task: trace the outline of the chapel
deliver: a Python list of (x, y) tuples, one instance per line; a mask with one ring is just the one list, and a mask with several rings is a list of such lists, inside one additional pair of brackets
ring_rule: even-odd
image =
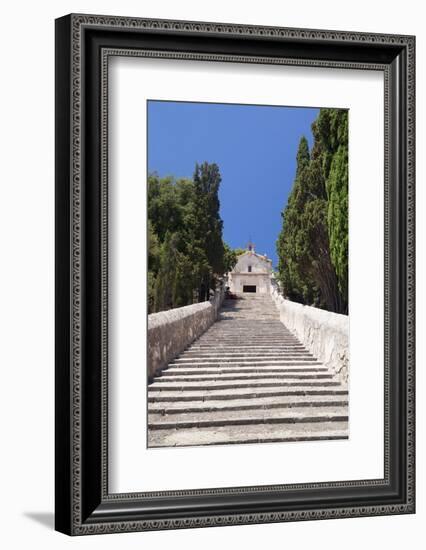
[(237, 262), (232, 271), (228, 273), (228, 282), (229, 290), (233, 293), (269, 293), (270, 289), (272, 272), (272, 260), (265, 255), (262, 255), (255, 252), (255, 248), (253, 243), (249, 242), (244, 253), (240, 254), (237, 259)]

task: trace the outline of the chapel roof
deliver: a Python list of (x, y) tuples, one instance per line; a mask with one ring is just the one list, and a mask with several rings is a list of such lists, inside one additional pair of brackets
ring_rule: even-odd
[(246, 255), (251, 255), (255, 256), (264, 261), (266, 261), (272, 263), (272, 260), (265, 255), (264, 255), (257, 253), (253, 250), (245, 250), (245, 251), (237, 256), (239, 258)]

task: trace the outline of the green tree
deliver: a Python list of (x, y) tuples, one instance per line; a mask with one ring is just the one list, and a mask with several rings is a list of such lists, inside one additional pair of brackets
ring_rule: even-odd
[(224, 249), (224, 271), (225, 273), (231, 271), (236, 264), (237, 262), (237, 253), (235, 249), (234, 250), (229, 247), (230, 246), (225, 243), (223, 243)]
[(235, 248), (234, 251), (237, 257), (240, 255), (241, 255), (246, 252), (246, 249), (240, 248)]
[(289, 299), (303, 303), (315, 303), (318, 299), (318, 291), (311, 273), (310, 274), (311, 261), (309, 257), (310, 245), (306, 223), (305, 206), (310, 197), (316, 197), (308, 183), (310, 163), (310, 157), (307, 138), (301, 137), (297, 154), (296, 178), (285, 209), (282, 214), (283, 226), (278, 238), (277, 244), (279, 277), (285, 293)]
[(175, 273), (176, 256), (177, 252), (176, 247), (176, 240), (175, 235), (169, 232), (166, 232), (164, 241), (161, 246), (160, 261), (160, 267), (156, 278), (155, 287), (155, 311), (160, 311), (172, 308), (173, 306), (174, 279)]
[(292, 300), (342, 313), (347, 313), (347, 265), (348, 249), (347, 194), (348, 181), (347, 174), (347, 112), (335, 109), (322, 109), (312, 126), (314, 144), (310, 154), (306, 137), (301, 138), (297, 154), (296, 177), (285, 208), (282, 214), (282, 228), (277, 241), (277, 249), (279, 261), (278, 276), (287, 297)]
[(148, 176), (148, 219), (151, 221), (152, 227), (160, 242), (163, 243), (167, 231), (175, 232), (182, 224), (180, 203), (177, 199), (176, 184), (172, 177), (160, 178), (155, 173)]
[(160, 265), (160, 246), (158, 238), (153, 229), (152, 224), (150, 219), (148, 219), (147, 233), (148, 247), (148, 279), (147, 283), (148, 287), (148, 312), (150, 313), (154, 311), (155, 303), (155, 285), (156, 279)]
[(314, 135), (321, 145), (323, 161), (323, 165), (328, 201), (327, 220), (330, 245), (330, 254), (332, 263), (336, 272), (339, 289), (344, 303), (348, 304), (348, 111), (339, 109), (322, 109), (314, 126)]
[(221, 179), (217, 164), (204, 163), (196, 166), (193, 180), (169, 177), (161, 178), (155, 172), (148, 176), (148, 300), (150, 312), (184, 306), (194, 302), (209, 299), (209, 288), (215, 288), (218, 279), (228, 268), (232, 260), (232, 256), (222, 239), (223, 223), (219, 214), (220, 205), (218, 196)]
[(200, 275), (199, 288), (199, 302), (208, 299), (210, 288), (215, 286), (217, 277), (224, 273), (224, 249), (222, 237), (223, 222), (220, 217), (219, 187), (221, 182), (221, 178), (218, 165), (214, 163), (210, 164), (205, 162), (200, 165), (196, 164), (193, 178), (195, 195), (194, 206), (194, 233), (195, 241), (199, 249), (204, 252), (205, 259), (201, 256), (201, 261), (198, 266)]

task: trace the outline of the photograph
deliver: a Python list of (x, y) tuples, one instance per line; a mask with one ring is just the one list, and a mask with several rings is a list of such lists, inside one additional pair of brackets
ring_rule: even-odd
[(350, 437), (349, 416), (349, 309), (348, 286), (349, 245), (349, 109), (320, 106), (263, 105), (152, 100), (147, 100), (147, 316), (147, 448), (240, 444), (278, 443), (327, 440), (346, 440)]
[[(59, 7), (55, 20), (55, 430), (50, 405), (30, 381), (41, 376), (30, 356), (25, 400), (48, 403), (46, 434), (55, 448), (54, 464), (42, 454), (37, 469), (51, 475), (54, 469), (55, 531), (72, 536), (122, 534), (123, 544), (135, 544), (130, 532), (169, 531), (172, 537), (238, 524), (256, 533), (256, 524), (272, 524), (299, 546), (307, 528), (313, 529), (310, 547), (327, 522), (334, 533), (323, 540), (360, 546), (350, 518), (370, 526), (369, 540), (381, 537), (384, 547), (402, 547), (416, 511), (415, 314), (416, 31), (421, 32), (420, 19), (400, 12), (389, 20), (383, 20), (383, 6), (372, 8), (367, 29), (364, 10), (326, 10), (313, 2), (295, 18), (287, 8), (261, 14), (245, 5), (244, 15), (232, 18), (229, 8), (197, 13), (172, 5), (135, 15), (70, 13)], [(28, 236), (40, 233), (21, 228), (23, 246), (15, 246), (10, 259), (22, 258), (22, 274), (30, 263), (23, 251), (39, 253), (39, 247), (28, 247)], [(52, 224), (34, 207), (34, 200), (23, 200), (22, 185), (9, 185), (25, 209), (51, 228)], [(10, 181), (15, 182), (17, 167), (30, 167), (27, 187), (38, 196), (31, 155), (27, 162), (13, 162)], [(13, 292), (10, 295), (20, 328), (25, 319)], [(25, 525), (35, 517), (38, 508), (21, 507)], [(52, 138), (52, 125), (30, 124)], [(52, 50), (51, 33), (34, 18)], [(26, 86), (26, 71), (8, 71)], [(33, 138), (27, 142), (35, 149), (47, 140)], [(16, 351), (34, 346), (13, 345), (12, 362), (16, 362)], [(45, 286), (53, 287), (45, 269), (40, 271)], [(46, 311), (46, 300), (34, 312)], [(27, 406), (21, 420), (28, 424)]]

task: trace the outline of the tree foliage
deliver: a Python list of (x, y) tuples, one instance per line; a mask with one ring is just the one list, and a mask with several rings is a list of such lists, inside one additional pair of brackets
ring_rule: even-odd
[(277, 249), (279, 261), (278, 270), (279, 278), (285, 294), (289, 299), (302, 303), (324, 308), (330, 311), (346, 313), (348, 306), (348, 120), (347, 111), (336, 109), (322, 109), (312, 127), (314, 142), (311, 153), (305, 136), (301, 138), (297, 154), (297, 164), (295, 180), (285, 208), (282, 214), (283, 225), (277, 241)]
[(223, 223), (220, 217), (219, 191), (221, 180), (218, 165), (205, 162), (195, 166), (193, 179), (180, 179), (176, 180), (172, 177), (161, 178), (155, 173), (149, 175), (148, 180), (148, 295), (149, 313), (186, 305), (209, 299), (210, 289), (215, 288), (218, 278), (232, 267), (234, 260), (233, 251), (223, 242), (222, 233)]
[(231, 271), (236, 264), (237, 262), (238, 251), (241, 249), (231, 249), (225, 242), (224, 245), (224, 271), (225, 273)]

